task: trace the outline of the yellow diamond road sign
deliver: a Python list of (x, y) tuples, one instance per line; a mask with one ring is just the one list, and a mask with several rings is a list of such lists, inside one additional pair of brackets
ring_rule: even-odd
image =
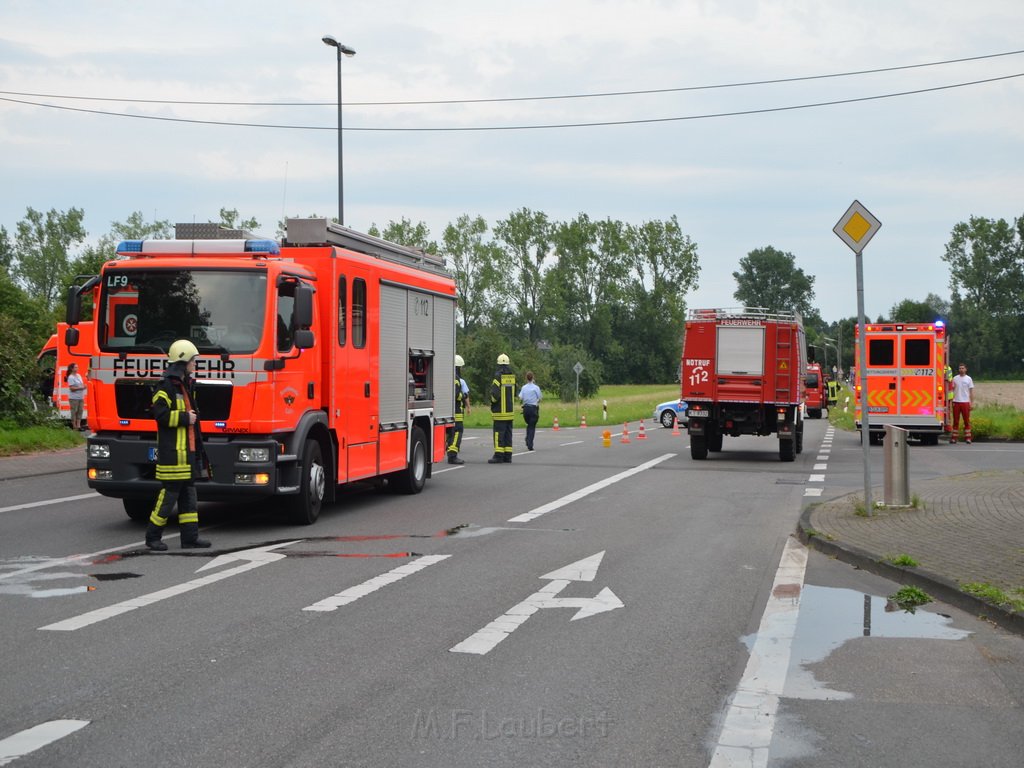
[(856, 253), (860, 253), (881, 226), (881, 222), (874, 217), (862, 204), (855, 200), (832, 230)]

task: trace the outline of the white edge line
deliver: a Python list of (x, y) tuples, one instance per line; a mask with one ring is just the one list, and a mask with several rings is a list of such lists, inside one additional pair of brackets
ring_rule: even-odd
[(54, 720), (37, 725), (10, 736), (0, 741), (0, 766), (4, 766), (41, 748), (53, 742), (63, 738), (85, 727), (91, 721), (73, 720)]
[(779, 703), (784, 690), (798, 617), (808, 554), (808, 550), (793, 537), (788, 537), (772, 587), (745, 670), (726, 710), (722, 727), (709, 768), (734, 768), (738, 766), (767, 766), (769, 749), (772, 740)]
[(668, 453), (635, 467), (576, 491), (532, 510), (509, 519), (507, 522), (529, 522), (541, 516), (587, 496), (599, 490), (653, 467), (677, 455), (673, 453)]
[(93, 492), (87, 494), (83, 494), (61, 498), (47, 500), (0, 508), (0, 513), (11, 512), (26, 509), (57, 504), (61, 503), (88, 499), (101, 496), (99, 493)]
[(178, 595), (186, 593), (229, 577), (267, 564), (272, 561), (261, 560), (250, 562), (161, 590), (134, 598), (41, 627), (40, 630), (64, 631), (73, 631), (124, 613), (129, 612)]

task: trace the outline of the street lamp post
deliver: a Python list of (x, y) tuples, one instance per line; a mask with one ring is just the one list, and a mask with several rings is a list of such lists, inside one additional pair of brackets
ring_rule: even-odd
[(337, 49), (337, 88), (338, 92), (337, 103), (337, 109), (338, 115), (337, 119), (338, 165), (338, 223), (344, 225), (343, 169), (343, 142), (342, 119), (342, 71), (341, 64), (343, 55), (350, 57), (354, 56), (356, 51), (340, 43), (332, 36), (327, 35), (322, 38), (323, 43)]

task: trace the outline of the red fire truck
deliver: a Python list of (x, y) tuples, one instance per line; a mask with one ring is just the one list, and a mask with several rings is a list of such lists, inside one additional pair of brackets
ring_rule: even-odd
[[(883, 442), (885, 425), (891, 425), (906, 429), (925, 445), (936, 445), (943, 431), (949, 428), (950, 408), (945, 371), (948, 358), (948, 338), (944, 324), (940, 321), (933, 323), (871, 323), (865, 325), (867, 368), (869, 440), (873, 445)], [(855, 390), (855, 418), (857, 429), (862, 432), (862, 394), (859, 370)], [(860, 362), (860, 330), (856, 327), (856, 362)]]
[(694, 460), (705, 460), (709, 452), (721, 452), (724, 436), (778, 434), (779, 456), (782, 461), (793, 461), (796, 454), (802, 452), (803, 428), (802, 410), (805, 368), (805, 336), (801, 318), (798, 313), (775, 313), (758, 308), (691, 310), (686, 323), (683, 345), (681, 399), (687, 401), (691, 455)]
[[(380, 477), (407, 493), (418, 493), (431, 473), (431, 463), (445, 457), (444, 431), (454, 420), (453, 386), (456, 288), (441, 259), (318, 219), (292, 219), (284, 242), (246, 238), (239, 232), (225, 233), (212, 225), (178, 225), (175, 240), (123, 241), (117, 248), (119, 259), (105, 263), (100, 274), (68, 292), (68, 345), (92, 349), (90, 419), (87, 460), (88, 486), (110, 497), (121, 498), (129, 518), (147, 519), (160, 484), (155, 478), (156, 426), (150, 411), (152, 390), (164, 371), (168, 346), (179, 337), (191, 340), (200, 351), (197, 367), (197, 402), (213, 477), (197, 483), (199, 499), (232, 501), (282, 496), (292, 522), (314, 523), (324, 502), (334, 500), (337, 485)], [(83, 295), (93, 293), (95, 324), (87, 341), (77, 327)]]
[(808, 417), (814, 419), (820, 419), (827, 402), (826, 388), (819, 363), (808, 363), (806, 367), (805, 384), (805, 406)]

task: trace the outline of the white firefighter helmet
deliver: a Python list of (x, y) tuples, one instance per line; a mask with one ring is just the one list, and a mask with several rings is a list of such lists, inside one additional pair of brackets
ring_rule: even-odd
[(171, 344), (168, 353), (168, 358), (171, 363), (180, 361), (187, 362), (199, 355), (199, 351), (193, 343), (186, 339), (179, 339)]
[(463, 367), (465, 364), (464, 360), (460, 355), (456, 354), (454, 360), (456, 367)]
[(502, 365), (510, 365), (510, 360), (507, 354), (501, 353), (497, 358), (497, 364)]

